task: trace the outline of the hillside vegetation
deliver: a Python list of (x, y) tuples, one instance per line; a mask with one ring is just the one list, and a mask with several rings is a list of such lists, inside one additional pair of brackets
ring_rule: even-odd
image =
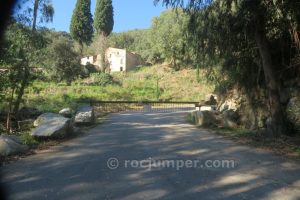
[(185, 69), (181, 71), (175, 71), (165, 65), (156, 65), (151, 67), (143, 67), (127, 73), (114, 73), (111, 75), (112, 81), (107, 84), (103, 85), (97, 81), (93, 75), (89, 78), (83, 79), (78, 79), (69, 86), (63, 83), (59, 84), (53, 82), (49, 83), (38, 81), (34, 82), (26, 91), (25, 96), (26, 101), (24, 103), (25, 106), (34, 107), (44, 111), (58, 111), (64, 107), (72, 106), (76, 101), (81, 100), (95, 99), (100, 100), (156, 100), (189, 101), (199, 101), (204, 99), (206, 94), (210, 93), (214, 90), (214, 86), (206, 81), (204, 73), (200, 74), (199, 83), (196, 78), (196, 70), (192, 69)]

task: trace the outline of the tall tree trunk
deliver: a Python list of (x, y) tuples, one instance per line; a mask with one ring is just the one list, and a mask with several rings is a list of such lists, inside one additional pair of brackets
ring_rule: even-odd
[(269, 101), (271, 117), (271, 127), (268, 127), (270, 132), (275, 136), (286, 133), (286, 120), (283, 109), (280, 103), (280, 96), (279, 92), (280, 86), (276, 78), (274, 66), (272, 62), (272, 56), (270, 50), (269, 42), (266, 36), (264, 18), (260, 15), (256, 19), (255, 35), (255, 39), (259, 49), (260, 55), (262, 60), (262, 64), (269, 95)]
[(34, 0), (33, 16), (33, 20), (32, 29), (34, 32), (36, 29), (37, 18), (38, 12), (39, 0)]
[(9, 108), (7, 116), (6, 125), (6, 130), (9, 135), (11, 132), (11, 118), (12, 108), (14, 96), (15, 90), (15, 88), (12, 88), (11, 96), (9, 102)]
[(29, 80), (29, 77), (30, 75), (28, 67), (25, 65), (27, 65), (25, 62), (23, 81), (22, 79), (21, 85), (18, 91), (17, 92), (17, 98), (14, 105), (14, 113), (17, 113), (19, 110), (20, 105), (22, 100), (22, 98), (24, 94), (25, 89), (28, 84)]
[(108, 67), (109, 67), (108, 64), (106, 52), (109, 47), (108, 43), (107, 34), (103, 32), (100, 34), (99, 35), (99, 42), (100, 40), (99, 53), (101, 58), (100, 59), (100, 67), (101, 71), (105, 73), (106, 72)]

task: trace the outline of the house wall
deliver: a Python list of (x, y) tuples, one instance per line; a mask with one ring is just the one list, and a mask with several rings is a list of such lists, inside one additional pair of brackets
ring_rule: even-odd
[(85, 65), (84, 66), (88, 64), (89, 62), (89, 64), (93, 64), (94, 62), (94, 56), (88, 56), (81, 59), (81, 65)]
[(127, 51), (126, 56), (126, 71), (128, 71), (135, 68), (137, 66), (142, 64), (142, 59), (140, 55), (132, 53)]
[[(128, 71), (136, 67), (137, 66), (142, 64), (142, 57), (137, 54), (132, 53), (124, 49), (110, 48), (109, 47), (106, 51), (106, 58), (109, 64), (110, 72), (113, 72)], [(89, 63), (94, 65), (98, 67), (99, 70), (103, 69), (102, 68), (101, 58), (100, 54), (95, 56), (89, 56), (81, 59), (81, 63), (82, 65), (86, 65)]]
[(111, 73), (112, 72), (126, 71), (126, 50), (113, 48), (108, 48), (106, 52), (106, 57), (109, 63)]

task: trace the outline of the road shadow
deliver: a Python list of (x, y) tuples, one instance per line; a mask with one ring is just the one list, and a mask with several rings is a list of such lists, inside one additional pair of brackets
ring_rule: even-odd
[[(198, 129), (185, 121), (186, 111), (174, 112), (124, 113), (113, 114), (101, 125), (91, 129), (87, 135), (65, 143), (49, 150), (16, 162), (3, 168), (4, 175), (2, 183), (6, 185), (9, 199), (128, 199), (231, 199), (300, 199), (300, 170), (299, 163), (272, 154), (268, 152), (239, 145), (207, 131)], [(141, 161), (150, 160), (156, 161), (165, 160), (199, 160), (201, 164), (209, 160), (234, 160), (236, 164), (234, 168), (198, 167), (176, 169), (171, 167), (154, 167), (149, 168), (126, 165), (130, 161)], [(108, 168), (107, 161), (111, 158), (117, 158), (119, 162), (118, 168), (113, 170)]]

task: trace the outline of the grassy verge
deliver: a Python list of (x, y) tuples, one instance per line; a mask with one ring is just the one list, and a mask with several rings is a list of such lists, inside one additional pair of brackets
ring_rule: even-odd
[[(200, 83), (196, 79), (196, 70), (192, 69), (185, 69), (177, 72), (165, 66), (157, 65), (158, 66), (147, 67), (143, 67), (134, 71), (123, 73), (113, 73), (112, 76), (115, 83), (104, 86), (99, 86), (92, 84), (86, 84), (90, 81), (86, 79), (80, 79), (73, 82), (71, 86), (61, 83), (36, 81), (25, 91), (23, 106), (34, 107), (42, 111), (58, 112), (61, 108), (76, 106), (75, 102), (79, 100), (89, 99), (106, 100), (162, 100), (185, 101), (199, 101), (204, 99), (206, 94), (212, 93), (214, 89), (214, 85), (206, 82), (205, 74), (203, 72), (200, 78)], [(0, 110), (8, 107), (0, 102), (0, 103)]]

